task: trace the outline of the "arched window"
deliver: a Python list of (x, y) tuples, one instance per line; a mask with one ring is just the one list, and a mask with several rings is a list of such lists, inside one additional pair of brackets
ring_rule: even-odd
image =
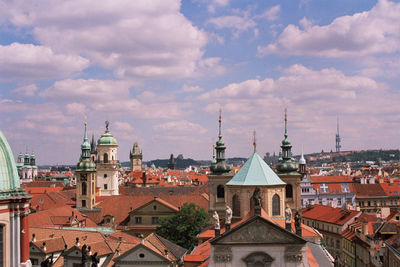
[(286, 193), (286, 198), (293, 198), (293, 188), (291, 184), (287, 184), (285, 189)]
[(106, 153), (104, 153), (103, 158), (104, 163), (108, 163), (108, 154)]
[(104, 178), (107, 178), (107, 174), (104, 174)]
[(235, 194), (232, 199), (232, 215), (238, 217), (240, 217), (240, 203), (239, 196)]
[(82, 195), (86, 195), (87, 193), (87, 186), (86, 182), (83, 182), (82, 185)]
[(217, 190), (217, 198), (224, 198), (225, 196), (224, 190), (224, 186), (222, 185), (218, 185)]
[(279, 216), (280, 214), (280, 199), (279, 195), (275, 194), (272, 199), (272, 215), (275, 216)]
[(95, 156), (92, 156), (92, 160), (94, 163), (95, 159)]

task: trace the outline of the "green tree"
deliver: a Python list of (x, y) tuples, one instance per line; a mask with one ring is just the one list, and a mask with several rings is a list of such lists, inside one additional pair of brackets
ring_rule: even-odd
[(171, 241), (178, 245), (190, 250), (196, 246), (197, 242), (196, 236), (199, 234), (202, 229), (209, 225), (210, 221), (209, 215), (204, 209), (193, 203), (185, 203), (176, 214), (171, 216), (165, 217), (160, 219), (160, 226), (156, 228), (156, 233), (161, 236)]

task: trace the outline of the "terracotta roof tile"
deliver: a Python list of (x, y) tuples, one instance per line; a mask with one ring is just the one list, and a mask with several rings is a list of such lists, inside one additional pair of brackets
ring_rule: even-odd
[(343, 210), (340, 208), (334, 208), (329, 206), (317, 205), (313, 205), (312, 207), (306, 208), (302, 210), (302, 217), (304, 218), (316, 220), (326, 222), (332, 223), (333, 224), (342, 225), (360, 215), (361, 213), (360, 211), (348, 210)]

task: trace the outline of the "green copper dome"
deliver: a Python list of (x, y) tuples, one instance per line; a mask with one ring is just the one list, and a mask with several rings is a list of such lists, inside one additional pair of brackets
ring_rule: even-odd
[(18, 173), (16, 167), (11, 149), (5, 137), (0, 130), (0, 190), (14, 190), (20, 187), (20, 182)]
[(30, 198), (23, 189), (20, 188), (20, 181), (12, 151), (5, 137), (0, 130), (0, 199)]
[(84, 161), (80, 161), (77, 165), (77, 171), (95, 171), (96, 167), (95, 163), (93, 161), (87, 160), (82, 160)]
[(98, 139), (97, 145), (99, 146), (106, 145), (118, 145), (117, 141), (113, 136), (112, 134), (107, 131)]

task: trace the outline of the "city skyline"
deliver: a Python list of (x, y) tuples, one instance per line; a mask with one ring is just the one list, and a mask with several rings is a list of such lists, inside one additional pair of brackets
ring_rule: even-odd
[(249, 2), (223, 0), (163, 1), (125, 1), (99, 2), (94, 9), (90, 1), (44, 1), (33, 4), (20, 1), (0, 2), (0, 122), (15, 155), (34, 150), (39, 164), (75, 164), (79, 159), (85, 115), (88, 123), (88, 135), (98, 139), (105, 129), (104, 121), (110, 121), (110, 131), (119, 142), (119, 161), (128, 161), (129, 152), (136, 140), (143, 151), (143, 159), (168, 158), (171, 153), (197, 159), (211, 159), (218, 132), (218, 110), (222, 108), (222, 135), (227, 146), (226, 157), (248, 157), (252, 152), (253, 130), (257, 130), (257, 150), (260, 154), (278, 152), (284, 133), (284, 109), (288, 108), (288, 132), (295, 154), (335, 150), (335, 137), (338, 117), (340, 121), (341, 150), (398, 148), (400, 129), (399, 83), (400, 65), (400, 22), (400, 1), (313, 1), (309, 0)]

